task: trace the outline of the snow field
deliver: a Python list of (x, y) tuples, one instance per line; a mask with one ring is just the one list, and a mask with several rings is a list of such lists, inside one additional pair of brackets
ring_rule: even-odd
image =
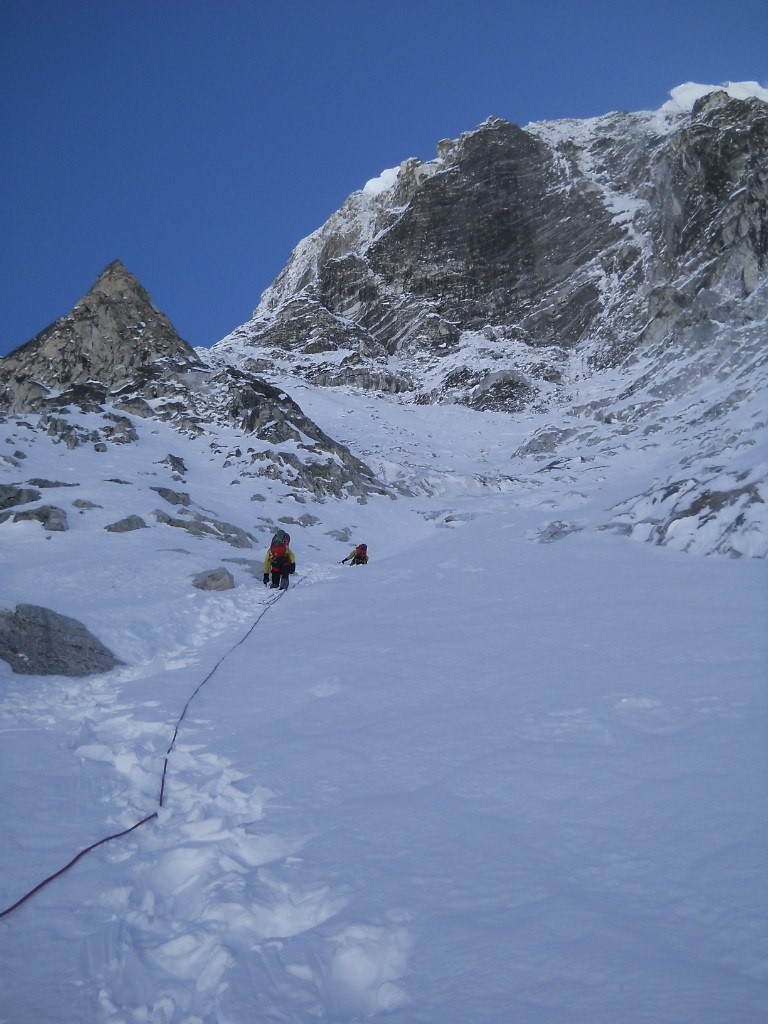
[[(413, 498), (312, 506), (314, 528), (290, 527), (299, 560), (298, 576), (245, 642), (238, 644), (272, 596), (236, 558), (261, 559), (262, 549), (240, 550), (159, 527), (122, 536), (99, 530), (147, 498), (136, 481), (169, 451), (185, 456), (189, 482), (146, 481), (190, 490), (194, 500), (242, 527), (296, 510), (272, 497), (256, 507), (243, 486), (226, 489), (202, 447), (149, 433), (117, 473), (135, 486), (107, 485), (98, 460), (65, 497), (86, 496), (105, 506), (48, 541), (35, 523), (1, 525), (4, 593), (79, 616), (128, 663), (110, 674), (81, 680), (14, 676), (0, 661), (1, 814), (7, 828), (0, 849), (0, 888), (4, 907), (87, 844), (156, 810), (163, 759), (184, 703), (216, 664), (222, 663), (189, 706), (169, 761), (165, 803), (152, 823), (90, 855), (0, 924), (4, 1015), (15, 1024), (137, 1024), (349, 1023), (381, 1015), (404, 1024), (497, 1024), (757, 1022), (766, 1011), (765, 748), (766, 584), (760, 561), (696, 558), (596, 531), (615, 495), (624, 497), (657, 457), (617, 453), (577, 474), (513, 476), (522, 426), (460, 410), (412, 410), (324, 394), (309, 411), (329, 432), (352, 411), (368, 409), (366, 449), (382, 460), (399, 436), (398, 460), (433, 488)], [(66, 456), (41, 438), (23, 475), (62, 479)], [(222, 563), (232, 568), (235, 591), (202, 594), (190, 588), (191, 573)], [(545, 526), (575, 513), (580, 532), (536, 544)], [(358, 538), (369, 543), (371, 565), (354, 569), (337, 564)], [(483, 449), (489, 480), (511, 474), (500, 486), (484, 486), (473, 453)], [(348, 544), (327, 535), (343, 526), (351, 532)]]
[[(745, 721), (758, 708), (759, 644), (743, 630), (755, 596), (731, 562), (718, 562), (726, 607), (713, 608), (704, 592), (682, 623), (672, 615), (681, 595), (690, 606), (699, 574), (712, 566), (683, 558), (674, 570), (652, 550), (612, 541), (612, 559), (598, 559), (595, 545), (574, 537), (557, 546), (512, 545), (493, 571), (464, 571), (474, 549), (469, 528), (461, 527), (418, 553), (289, 592), (263, 621), (266, 631), (234, 651), (194, 701), (173, 757), (162, 819), (78, 871), (112, 877), (84, 908), (95, 934), (87, 943), (91, 977), (99, 981), (98, 1020), (287, 1020), (353, 1020), (383, 1011), (407, 1021), (504, 1020), (510, 1012), (536, 1022), (562, 1019), (563, 1006), (594, 1020), (672, 1021), (694, 1011), (707, 1020), (749, 1019), (759, 1006), (758, 899), (764, 886), (757, 852), (766, 839), (753, 765), (761, 758), (760, 728)], [(97, 733), (106, 746), (142, 730), (112, 717)], [(273, 668), (272, 639), (291, 637), (278, 669)], [(498, 605), (503, 604), (508, 628), (500, 631)], [(646, 585), (631, 595), (625, 580)]]

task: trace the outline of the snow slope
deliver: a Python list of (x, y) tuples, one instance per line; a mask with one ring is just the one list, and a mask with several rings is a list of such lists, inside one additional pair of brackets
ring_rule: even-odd
[[(84, 680), (15, 676), (0, 660), (1, 904), (7, 906), (88, 844), (157, 810), (159, 816), (129, 836), (99, 848), (0, 923), (1, 1021), (16, 1024), (222, 1024), (347, 1022), (380, 1017), (409, 1024), (587, 1024), (757, 1024), (768, 1011), (766, 748), (766, 563), (693, 554), (634, 542), (608, 529), (611, 505), (634, 491), (664, 453), (622, 447), (569, 475), (514, 455), (544, 421), (446, 407), (407, 407), (337, 389), (326, 393), (306, 386), (290, 389), (309, 416), (389, 480), (409, 487), (415, 496), (297, 506), (277, 483), (255, 504), (201, 445), (158, 423), (137, 421), (138, 444), (99, 455), (65, 448), (8, 422), (14, 449), (24, 448), (24, 476), (80, 484), (56, 499), (86, 498), (103, 507), (72, 516), (69, 532), (46, 535), (36, 522), (0, 524), (0, 606), (32, 601), (81, 618), (127, 665)], [(193, 501), (264, 540), (271, 524), (288, 517), (300, 567), (289, 591), (278, 599), (260, 586), (261, 547), (245, 551), (159, 525), (129, 534), (108, 534), (101, 527), (127, 513), (151, 514), (168, 451), (184, 458)], [(206, 594), (190, 587), (191, 575), (221, 563), (234, 572), (233, 591)], [(157, 808), (163, 760), (185, 703), (215, 667), (189, 706), (170, 756), (164, 804)], [(352, 569), (338, 563), (358, 539), (368, 542), (371, 565)]]

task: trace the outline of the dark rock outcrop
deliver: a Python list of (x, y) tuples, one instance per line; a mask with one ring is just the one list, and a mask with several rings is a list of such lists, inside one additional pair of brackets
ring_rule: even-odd
[(191, 504), (191, 496), (186, 492), (178, 492), (169, 488), (157, 486), (150, 488), (170, 504), (175, 505), (181, 505), (186, 507)]
[(251, 548), (254, 538), (244, 530), (230, 523), (186, 509), (187, 518), (172, 517), (162, 510), (155, 510), (154, 515), (156, 520), (161, 524), (185, 530), (192, 536), (199, 538), (208, 537), (223, 541), (237, 548)]
[(188, 471), (183, 459), (170, 453), (160, 463), (167, 465), (176, 479), (177, 478), (182, 478)]
[(122, 663), (79, 621), (40, 606), (20, 604), (12, 611), (0, 611), (0, 657), (7, 662), (15, 673), (27, 675), (59, 675), (78, 677), (109, 671)]
[(40, 499), (40, 492), (30, 487), (22, 487), (14, 485), (10, 485), (0, 484), (0, 510), (2, 510), (22, 504), (27, 504)]
[(69, 483), (49, 480), (42, 478), (33, 478), (27, 481), (28, 484), (33, 487), (38, 487), (42, 489), (64, 487), (76, 487), (81, 486), (77, 483)]
[(68, 530), (66, 511), (55, 506), (42, 505), (29, 510), (15, 513), (13, 517), (13, 522), (20, 522), (30, 520), (39, 521), (46, 531), (57, 532), (63, 532)]
[(146, 522), (139, 516), (134, 514), (121, 519), (104, 527), (105, 531), (116, 533), (132, 532), (141, 529), (147, 528)]

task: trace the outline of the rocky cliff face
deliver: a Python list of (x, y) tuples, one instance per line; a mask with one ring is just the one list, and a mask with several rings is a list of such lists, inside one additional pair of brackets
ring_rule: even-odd
[[(398, 394), (400, 401), (461, 403), (477, 409), (545, 417), (515, 456), (572, 471), (579, 461), (632, 448), (643, 455), (671, 437), (675, 454), (642, 492), (624, 502), (614, 526), (663, 544), (690, 524), (713, 531), (710, 550), (733, 554), (763, 550), (749, 539), (766, 500), (765, 406), (768, 383), (768, 110), (764, 90), (705, 90), (697, 101), (644, 113), (614, 113), (589, 121), (555, 121), (521, 127), (493, 118), (457, 139), (439, 142), (436, 160), (423, 164), (410, 159), (357, 192), (321, 228), (298, 245), (283, 273), (263, 295), (252, 319), (215, 347), (213, 356), (285, 380), (290, 374), (321, 385), (346, 385)], [(730, 509), (729, 525), (720, 533), (711, 525)]]
[(739, 100), (717, 91), (684, 113), (614, 114), (587, 122), (550, 122), (522, 128), (494, 118), (455, 141), (443, 141), (433, 162), (405, 161), (391, 187), (357, 192), (326, 224), (297, 248), (284, 272), (264, 295), (252, 319), (219, 346), (260, 370), (283, 366), (321, 384), (355, 383), (362, 387), (406, 393), (418, 401), (456, 400), (481, 409), (543, 407), (560, 398), (576, 352), (596, 367), (616, 366), (652, 342), (688, 331), (703, 318), (730, 316), (766, 279), (768, 107), (758, 98)]

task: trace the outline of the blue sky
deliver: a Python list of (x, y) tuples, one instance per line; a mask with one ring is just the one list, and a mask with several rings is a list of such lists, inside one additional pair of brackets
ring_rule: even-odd
[(0, 356), (21, 344), (74, 305), (110, 260), (122, 259), (192, 345), (210, 345), (248, 318), (262, 291), (281, 270), (296, 243), (320, 224), (369, 178), (411, 156), (430, 159), (440, 138), (455, 137), (493, 114), (522, 124), (545, 118), (595, 116), (616, 109), (656, 109), (681, 82), (768, 81), (768, 0), (488, 0), (422, 0), (350, 3), (332, 0), (0, 0), (0, 112), (3, 146), (0, 193)]

